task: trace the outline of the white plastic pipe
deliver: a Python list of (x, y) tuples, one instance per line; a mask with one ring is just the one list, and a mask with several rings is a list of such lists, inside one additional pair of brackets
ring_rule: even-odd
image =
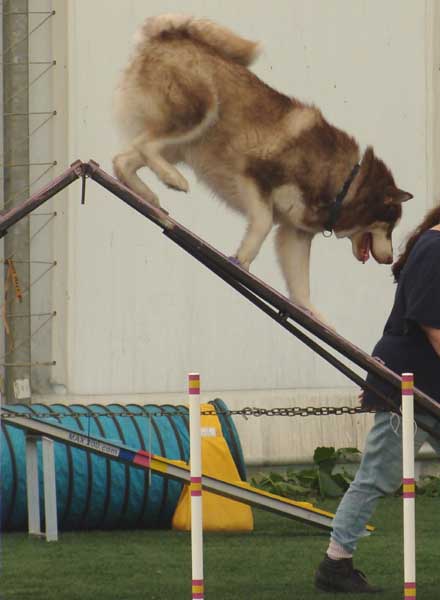
[(403, 471), (403, 517), (404, 539), (404, 600), (413, 600), (416, 596), (416, 566), (415, 543), (415, 488), (414, 465), (414, 382), (412, 373), (404, 373), (402, 376), (402, 437)]
[(191, 506), (191, 541), (192, 563), (192, 599), (196, 600), (204, 599), (203, 558), (203, 521), (202, 498), (202, 470), (201, 447), (200, 404), (200, 375), (197, 373), (190, 373), (188, 377), (189, 411), (190, 445), (190, 484)]

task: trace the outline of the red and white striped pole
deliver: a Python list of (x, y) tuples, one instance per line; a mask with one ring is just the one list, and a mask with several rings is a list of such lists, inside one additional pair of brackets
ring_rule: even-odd
[(202, 471), (201, 448), (200, 402), (200, 375), (197, 373), (190, 373), (188, 377), (189, 411), (190, 446), (190, 484), (191, 506), (191, 540), (192, 562), (192, 599), (196, 600), (204, 599), (203, 556), (203, 523), (202, 500)]
[(412, 373), (404, 373), (402, 376), (402, 431), (403, 477), (403, 517), (404, 539), (404, 600), (414, 600), (416, 597), (416, 567), (415, 544), (415, 487), (414, 464), (414, 382)]

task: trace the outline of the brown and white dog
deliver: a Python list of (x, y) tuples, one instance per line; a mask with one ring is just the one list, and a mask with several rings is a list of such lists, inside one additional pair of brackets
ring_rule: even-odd
[(141, 167), (148, 166), (168, 187), (187, 192), (189, 184), (174, 165), (180, 162), (189, 165), (198, 177), (232, 208), (244, 214), (248, 221), (246, 232), (236, 254), (236, 260), (246, 269), (254, 260), (274, 223), (278, 224), (276, 239), (277, 254), (292, 300), (311, 310), (309, 284), (309, 265), (311, 241), (318, 232), (333, 231), (337, 237), (350, 237), (355, 257), (361, 261), (368, 260), (370, 252), (379, 263), (392, 263), (392, 230), (402, 215), (401, 203), (413, 197), (396, 187), (392, 174), (370, 146), (361, 157), (359, 147), (352, 137), (328, 123), (318, 109), (276, 91), (263, 82), (248, 69), (258, 52), (257, 45), (210, 21), (172, 14), (148, 18), (138, 30), (131, 59), (123, 72), (115, 97), (115, 115), (128, 143), (126, 150), (115, 157), (113, 163), (116, 176), (136, 193), (158, 206), (158, 198), (136, 173)]

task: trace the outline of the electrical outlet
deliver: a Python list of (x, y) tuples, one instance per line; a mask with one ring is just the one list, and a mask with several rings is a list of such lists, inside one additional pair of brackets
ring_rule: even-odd
[(14, 381), (13, 385), (15, 398), (18, 400), (30, 399), (31, 395), (30, 384), (29, 379), (25, 378), (26, 379), (18, 379)]

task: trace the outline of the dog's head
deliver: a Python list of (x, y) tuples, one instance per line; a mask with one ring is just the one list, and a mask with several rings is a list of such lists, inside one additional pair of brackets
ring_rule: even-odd
[(382, 160), (378, 159), (374, 154), (373, 148), (368, 147), (362, 160), (359, 172), (349, 192), (348, 202), (339, 222), (336, 233), (337, 237), (350, 237), (352, 244), (353, 255), (360, 261), (365, 262), (372, 255), (380, 264), (391, 264), (393, 260), (392, 233), (402, 214), (402, 203), (412, 198), (411, 194), (398, 188), (395, 183), (391, 172)]

